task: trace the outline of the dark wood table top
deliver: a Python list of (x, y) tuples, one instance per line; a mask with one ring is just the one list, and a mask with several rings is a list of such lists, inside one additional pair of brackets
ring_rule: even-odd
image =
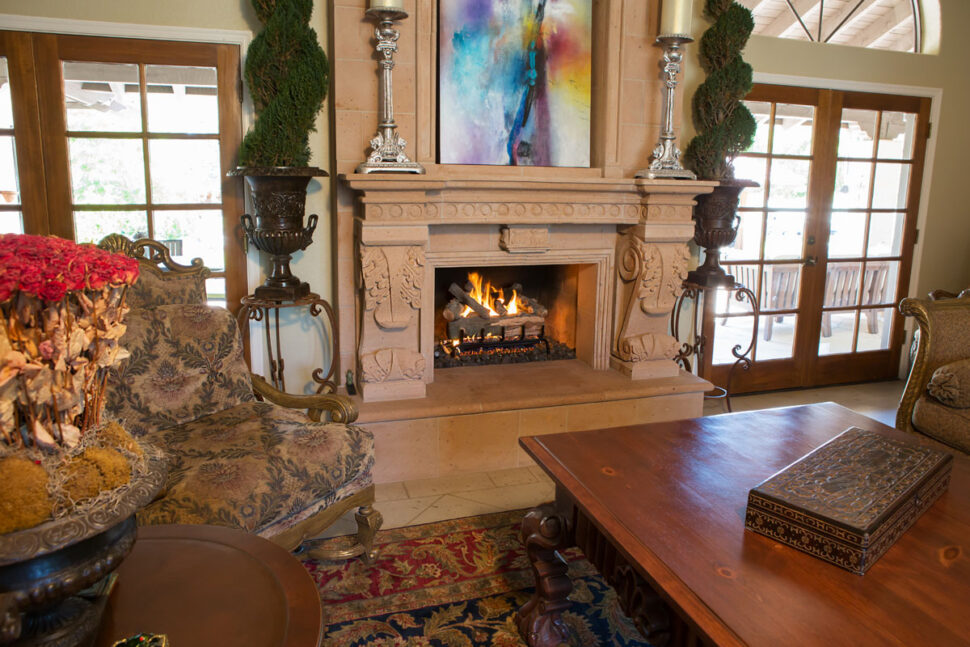
[(231, 528), (200, 525), (163, 525), (140, 527), (133, 550), (117, 570), (118, 578), (107, 604), (96, 645), (105, 647), (120, 639), (142, 632), (167, 634), (172, 647), (210, 647), (214, 645), (264, 647), (312, 647), (319, 644), (322, 630), (322, 612), (318, 590), (301, 563), (284, 549), (263, 538)]
[(828, 403), (585, 432), (562, 433), (521, 439), (522, 445), (558, 483), (565, 496), (599, 524), (600, 530), (666, 600), (712, 641), (726, 645), (907, 645), (970, 645), (970, 459), (957, 455), (948, 491), (861, 577), (743, 528), (748, 489), (851, 426), (914, 438), (833, 403)]

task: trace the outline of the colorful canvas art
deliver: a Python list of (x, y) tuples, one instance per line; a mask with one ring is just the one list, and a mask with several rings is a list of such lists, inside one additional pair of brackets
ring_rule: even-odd
[(589, 167), (590, 143), (591, 0), (441, 0), (439, 6), (439, 149), (440, 163), (469, 164)]

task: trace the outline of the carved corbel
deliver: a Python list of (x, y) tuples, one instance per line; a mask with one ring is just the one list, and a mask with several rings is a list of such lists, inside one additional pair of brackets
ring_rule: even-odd
[(405, 348), (385, 348), (361, 355), (361, 366), (362, 378), (365, 383), (380, 383), (403, 380), (422, 380), (425, 367), (425, 361), (422, 354)]
[(372, 312), (377, 324), (384, 330), (404, 330), (411, 324), (415, 313), (420, 309), (424, 274), (425, 256), (423, 248), (416, 246), (379, 246), (361, 245), (361, 268), (364, 287), (365, 312)]
[(621, 286), (621, 302), (625, 302), (613, 355), (619, 362), (617, 368), (635, 377), (657, 377), (673, 375), (678, 371), (671, 361), (677, 354), (681, 345), (668, 332), (670, 314), (682, 289), (682, 285), (687, 273), (689, 255), (686, 245), (679, 243), (660, 243), (648, 242), (631, 232), (622, 239), (617, 268)]

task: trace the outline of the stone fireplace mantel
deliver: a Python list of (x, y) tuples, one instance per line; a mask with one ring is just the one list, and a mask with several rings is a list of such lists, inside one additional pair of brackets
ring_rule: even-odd
[(687, 242), (693, 236), (692, 209), (695, 196), (710, 192), (717, 183), (667, 180), (531, 177), (464, 179), (451, 177), (342, 174), (341, 179), (358, 197), (354, 231), (359, 295), (354, 320), (357, 336), (356, 361), (358, 381), (365, 401), (424, 398), (427, 384), (433, 381), (434, 271), (436, 267), (579, 264), (576, 356), (595, 370), (614, 369), (633, 379), (676, 376), (679, 370), (672, 360), (679, 347), (669, 333), (669, 315), (687, 270)]

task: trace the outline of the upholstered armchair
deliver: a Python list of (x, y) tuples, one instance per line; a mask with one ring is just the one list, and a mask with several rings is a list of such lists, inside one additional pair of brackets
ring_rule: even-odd
[(914, 317), (919, 327), (917, 347), (911, 370), (897, 413), (896, 427), (903, 430), (920, 432), (970, 455), (970, 289), (958, 295), (935, 291), (928, 300), (908, 298), (901, 301), (899, 308), (903, 314)]
[[(230, 526), (259, 534), (290, 550), (305, 549), (311, 556), (329, 559), (373, 556), (373, 538), (383, 519), (373, 507), (373, 436), (353, 424), (358, 412), (346, 397), (334, 394), (298, 395), (282, 393), (246, 368), (239, 328), (227, 309), (205, 305), (205, 280), (210, 271), (197, 258), (190, 267), (173, 262), (165, 245), (147, 238), (133, 242), (121, 235), (110, 235), (98, 245), (139, 259), (141, 267), (140, 278), (128, 293), (127, 331), (122, 342), (131, 355), (109, 377), (106, 415), (121, 422), (128, 431), (161, 449), (167, 455), (169, 474), (164, 493), (137, 516), (140, 524), (200, 523)], [(322, 551), (312, 541), (338, 518), (357, 507), (357, 543), (346, 549)]]

